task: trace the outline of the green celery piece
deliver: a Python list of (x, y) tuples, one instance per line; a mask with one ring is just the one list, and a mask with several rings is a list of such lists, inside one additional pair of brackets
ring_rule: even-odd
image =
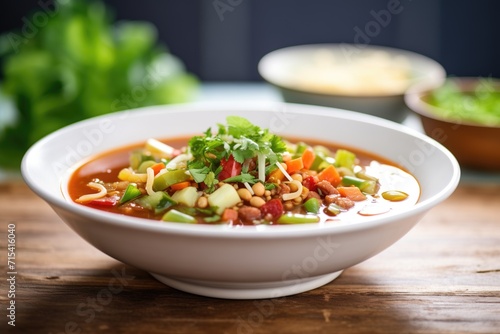
[(328, 211), (334, 215), (337, 215), (341, 213), (342, 212), (342, 208), (338, 205), (334, 203), (331, 203), (327, 208)]
[(320, 220), (319, 216), (315, 215), (291, 213), (288, 213), (283, 215), (278, 219), (277, 223), (280, 224), (299, 224), (312, 223), (316, 223), (320, 221)]
[(363, 171), (359, 171), (354, 175), (357, 177), (366, 180), (378, 181), (379, 180), (375, 177), (368, 174), (367, 174), (365, 170), (361, 170)]
[(359, 188), (362, 192), (372, 195), (376, 193), (377, 189), (377, 181), (373, 180), (368, 180), (360, 178), (354, 176), (344, 175), (342, 178), (342, 182), (341, 182), (343, 186), (355, 186)]
[(142, 194), (140, 190), (134, 185), (133, 184), (129, 184), (126, 189), (119, 203), (122, 204), (138, 197)]
[(321, 206), (321, 202), (317, 198), (313, 198), (313, 197), (309, 199), (303, 204), (304, 208), (307, 212), (317, 214), (319, 211)]
[(343, 149), (339, 149), (336, 151), (335, 158), (335, 165), (339, 167), (344, 167), (348, 168), (352, 170), (354, 166), (356, 157), (355, 154), (347, 150)]
[(327, 157), (332, 156), (332, 152), (327, 147), (320, 145), (316, 145), (313, 147), (313, 151), (314, 151), (316, 155), (321, 155), (319, 156)]
[(302, 142), (298, 142), (296, 145), (295, 153), (294, 156), (301, 156), (303, 152), (307, 149), (308, 145), (306, 143)]
[(172, 209), (163, 215), (162, 220), (168, 222), (189, 223), (195, 223), (198, 221), (194, 217), (174, 209)]
[(186, 170), (180, 169), (178, 170), (169, 171), (155, 177), (153, 184), (153, 190), (156, 191), (164, 190), (174, 184), (188, 180), (192, 177), (186, 173)]
[(327, 163), (325, 159), (322, 155), (316, 154), (315, 158), (311, 166), (310, 167), (311, 170), (317, 170), (315, 171), (321, 170), (325, 163), (326, 165)]
[(364, 183), (367, 180), (356, 177), (347, 175), (346, 175), (342, 177), (342, 185), (345, 186), (355, 186), (359, 188), (361, 188)]
[(360, 190), (365, 193), (371, 195), (375, 195), (379, 188), (377, 181), (371, 180), (367, 180), (361, 185)]
[(333, 163), (333, 162), (328, 160), (332, 160), (332, 152), (326, 147), (321, 145), (317, 145), (313, 147), (313, 150), (315, 154), (315, 158), (310, 168), (312, 170), (320, 171), (321, 170), (325, 168), (329, 165)]

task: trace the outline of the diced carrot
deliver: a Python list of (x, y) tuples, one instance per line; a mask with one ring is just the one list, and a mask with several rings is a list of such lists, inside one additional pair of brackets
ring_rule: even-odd
[(335, 187), (340, 184), (341, 180), (341, 176), (333, 165), (330, 165), (317, 174), (318, 178), (320, 181), (325, 180), (331, 183)]
[(221, 215), (221, 220), (225, 222), (232, 221), (236, 221), (238, 218), (238, 213), (236, 210), (228, 208), (226, 208), (223, 212), (222, 217)]
[(154, 172), (154, 175), (157, 175), (160, 171), (166, 167), (164, 163), (160, 162), (158, 163), (157, 163), (151, 166), (150, 168), (152, 168)]
[(304, 166), (303, 162), (302, 157), (301, 157), (286, 161), (287, 169), (286, 168), (287, 171), (290, 175), (302, 169)]
[(306, 148), (302, 155), (303, 167), (307, 169), (309, 169), (313, 163), (315, 158), (315, 154), (313, 150), (310, 148)]
[(351, 186), (347, 187), (337, 187), (337, 189), (341, 195), (350, 199), (353, 201), (361, 201), (366, 199), (366, 196), (362, 193), (360, 189), (354, 186)]
[(267, 181), (273, 183), (279, 181), (283, 181), (285, 177), (285, 176), (282, 171), (278, 168), (269, 173), (268, 177)]
[(183, 189), (191, 185), (190, 181), (184, 181), (182, 182), (181, 182), (174, 184), (170, 187), (172, 190), (177, 191)]

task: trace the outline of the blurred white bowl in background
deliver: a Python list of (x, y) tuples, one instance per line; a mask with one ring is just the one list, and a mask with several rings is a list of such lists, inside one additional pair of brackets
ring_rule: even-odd
[(294, 46), (276, 50), (264, 56), (259, 63), (258, 69), (261, 76), (267, 81), (279, 89), (285, 101), (288, 102), (326, 106), (362, 112), (398, 122), (402, 122), (408, 114), (404, 101), (404, 94), (409, 87), (417, 83), (424, 83), (428, 86), (439, 86), (444, 82), (446, 75), (444, 68), (434, 60), (413, 52), (385, 47), (349, 44), (319, 44)]

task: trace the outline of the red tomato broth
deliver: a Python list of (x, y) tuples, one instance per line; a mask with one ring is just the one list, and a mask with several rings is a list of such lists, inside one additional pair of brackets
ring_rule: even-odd
[[(331, 222), (357, 222), (367, 220), (371, 216), (391, 211), (400, 210), (411, 207), (417, 203), (420, 195), (420, 187), (417, 180), (401, 167), (389, 160), (357, 148), (314, 140), (304, 140), (300, 138), (293, 138), (287, 137), (286, 139), (293, 143), (302, 141), (312, 146), (317, 145), (325, 146), (333, 152), (339, 148), (348, 150), (356, 154), (360, 166), (366, 166), (375, 161), (389, 168), (388, 175), (384, 175), (386, 180), (395, 177), (400, 179), (395, 186), (400, 188), (395, 189), (386, 183), (382, 183), (378, 195), (387, 190), (395, 190), (407, 192), (409, 196), (406, 200), (394, 202), (386, 200), (380, 196), (375, 197), (370, 196), (364, 201), (355, 203), (355, 207), (336, 216), (331, 216), (319, 210), (320, 223)], [(71, 176), (68, 183), (68, 194), (73, 201), (85, 194), (93, 193), (87, 184), (93, 180), (99, 180), (105, 183), (119, 181), (117, 176), (120, 170), (129, 166), (129, 155), (134, 150), (143, 148), (143, 142), (115, 149), (98, 155), (81, 165)], [(125, 213), (122, 206), (115, 206), (80, 204), (96, 209), (113, 213), (160, 221), (163, 213), (157, 214), (139, 207), (128, 209)], [(186, 146), (190, 137), (181, 137), (179, 138), (169, 138), (161, 141), (175, 148), (179, 149)], [(373, 210), (374, 214), (360, 214), (364, 207), (375, 205), (378, 209)], [(230, 223), (236, 225), (254, 225), (238, 220)], [(297, 213), (302, 212), (298, 206), (289, 212)], [(208, 224), (201, 217), (196, 217), (199, 223)], [(386, 211), (380, 210), (381, 206), (388, 207)], [(213, 224), (223, 224), (226, 222), (218, 222)]]

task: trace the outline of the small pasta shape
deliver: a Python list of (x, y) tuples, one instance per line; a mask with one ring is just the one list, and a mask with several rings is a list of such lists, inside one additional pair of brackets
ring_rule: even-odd
[(153, 189), (153, 184), (155, 175), (154, 174), (154, 170), (151, 168), (147, 168), (147, 179), (145, 188), (148, 195), (152, 195), (156, 192)]
[(79, 197), (79, 198), (75, 200), (80, 203), (86, 203), (91, 201), (97, 199), (101, 198), (107, 195), (107, 190), (102, 184), (94, 182), (91, 182), (87, 184), (90, 188), (100, 191), (97, 193), (95, 193), (83, 195)]
[(303, 187), (301, 183), (297, 180), (293, 180), (289, 183), (296, 185), (297, 189), (295, 192), (291, 193), (283, 194), (282, 199), (285, 201), (291, 200), (299, 197), (300, 195), (301, 197)]

